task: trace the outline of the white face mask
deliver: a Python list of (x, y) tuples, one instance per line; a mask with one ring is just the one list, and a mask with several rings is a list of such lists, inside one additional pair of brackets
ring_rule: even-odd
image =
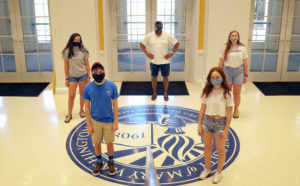
[(231, 42), (237, 42), (238, 40), (238, 36), (231, 36), (230, 38)]

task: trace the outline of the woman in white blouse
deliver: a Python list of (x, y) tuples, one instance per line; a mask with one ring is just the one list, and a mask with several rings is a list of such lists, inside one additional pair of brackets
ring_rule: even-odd
[(226, 157), (225, 144), (231, 122), (232, 114), (233, 101), (225, 74), (221, 68), (215, 67), (210, 70), (207, 78), (207, 82), (202, 94), (201, 98), (202, 105), (199, 113), (198, 130), (198, 134), (202, 137), (204, 145), (204, 151), (205, 167), (200, 176), (200, 179), (205, 179), (211, 172), (210, 166), (212, 153), (213, 142), (213, 138), (215, 135), (215, 141), (216, 147), (218, 154), (218, 164), (216, 172), (213, 178), (213, 183), (219, 183), (222, 177), (221, 173)]
[(240, 36), (238, 32), (236, 31), (231, 31), (228, 37), (227, 43), (223, 46), (220, 56), (219, 63), (219, 67), (223, 69), (227, 77), (227, 78), (229, 85), (231, 91), (233, 87), (233, 91), (234, 105), (235, 103), (233, 117), (238, 119), (239, 115), (239, 111), (238, 109), (241, 102), (241, 91), (243, 83), (247, 83), (248, 73), (248, 59), (247, 50), (245, 46), (245, 45), (240, 42)]

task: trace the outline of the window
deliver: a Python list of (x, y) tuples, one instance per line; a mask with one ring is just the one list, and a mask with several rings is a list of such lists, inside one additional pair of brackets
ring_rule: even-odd
[(175, 20), (175, 4), (176, 4), (175, 0), (157, 0), (157, 20), (162, 21), (164, 25), (164, 26), (163, 30), (173, 35), (175, 34), (175, 25), (176, 21)]
[(128, 41), (131, 42), (137, 42), (143, 39), (145, 36), (146, 31), (145, 30), (145, 0), (127, 0), (127, 25)]
[(47, 0), (34, 0), (35, 13), (37, 37), (38, 39), (38, 43), (50, 43), (50, 29), (49, 22), (48, 5)]
[(260, 42), (264, 42), (265, 40), (266, 31), (268, 22), (268, 10), (269, 0), (257, 0), (255, 3), (254, 16), (253, 33), (252, 40)]

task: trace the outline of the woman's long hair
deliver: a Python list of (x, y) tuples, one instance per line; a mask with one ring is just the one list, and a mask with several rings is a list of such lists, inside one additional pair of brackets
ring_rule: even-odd
[(231, 34), (233, 33), (237, 33), (238, 37), (237, 45), (245, 46), (244, 44), (240, 42), (240, 36), (238, 31), (234, 30), (230, 32), (227, 40), (226, 47), (224, 53), (224, 61), (228, 60), (227, 59), (228, 52), (230, 49), (232, 44), (230, 38)]
[(211, 77), (212, 73), (216, 71), (220, 73), (220, 74), (223, 79), (223, 81), (221, 85), (224, 90), (224, 92), (223, 93), (225, 100), (227, 95), (231, 95), (230, 92), (229, 86), (227, 81), (226, 76), (224, 72), (221, 68), (217, 67), (213, 67), (210, 71), (207, 77), (207, 81), (202, 93), (201, 97), (206, 96), (204, 97), (208, 97), (208, 96), (211, 92), (213, 88), (213, 86), (211, 82)]
[(78, 33), (73, 33), (70, 37), (66, 46), (62, 52), (64, 55), (64, 53), (66, 50), (67, 48), (69, 52), (68, 53), (68, 59), (72, 58), (74, 56), (73, 47), (74, 38), (78, 36), (80, 37), (80, 42), (79, 49), (82, 51), (86, 50), (87, 53), (88, 51), (84, 48), (81, 35)]

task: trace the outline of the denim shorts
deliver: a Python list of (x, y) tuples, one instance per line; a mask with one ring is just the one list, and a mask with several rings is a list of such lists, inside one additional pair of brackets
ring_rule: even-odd
[(73, 77), (69, 76), (69, 78), (68, 76), (69, 82), (73, 82), (86, 81), (88, 77), (88, 76), (89, 75), (85, 74), (79, 77)]
[(204, 115), (203, 121), (202, 124), (202, 128), (203, 132), (211, 132), (219, 136), (222, 135), (223, 132), (225, 128), (226, 122), (226, 118), (223, 118), (217, 119), (207, 116), (209, 115)]
[(170, 70), (170, 64), (162, 64), (158, 65), (151, 63), (150, 62), (151, 75), (154, 77), (158, 76), (159, 70), (161, 71), (161, 75), (167, 77), (165, 76), (169, 76)]
[(242, 65), (238, 67), (234, 68), (224, 65), (223, 68), (224, 73), (225, 71), (226, 77), (227, 79), (229, 84), (243, 84), (244, 74), (244, 66)]

